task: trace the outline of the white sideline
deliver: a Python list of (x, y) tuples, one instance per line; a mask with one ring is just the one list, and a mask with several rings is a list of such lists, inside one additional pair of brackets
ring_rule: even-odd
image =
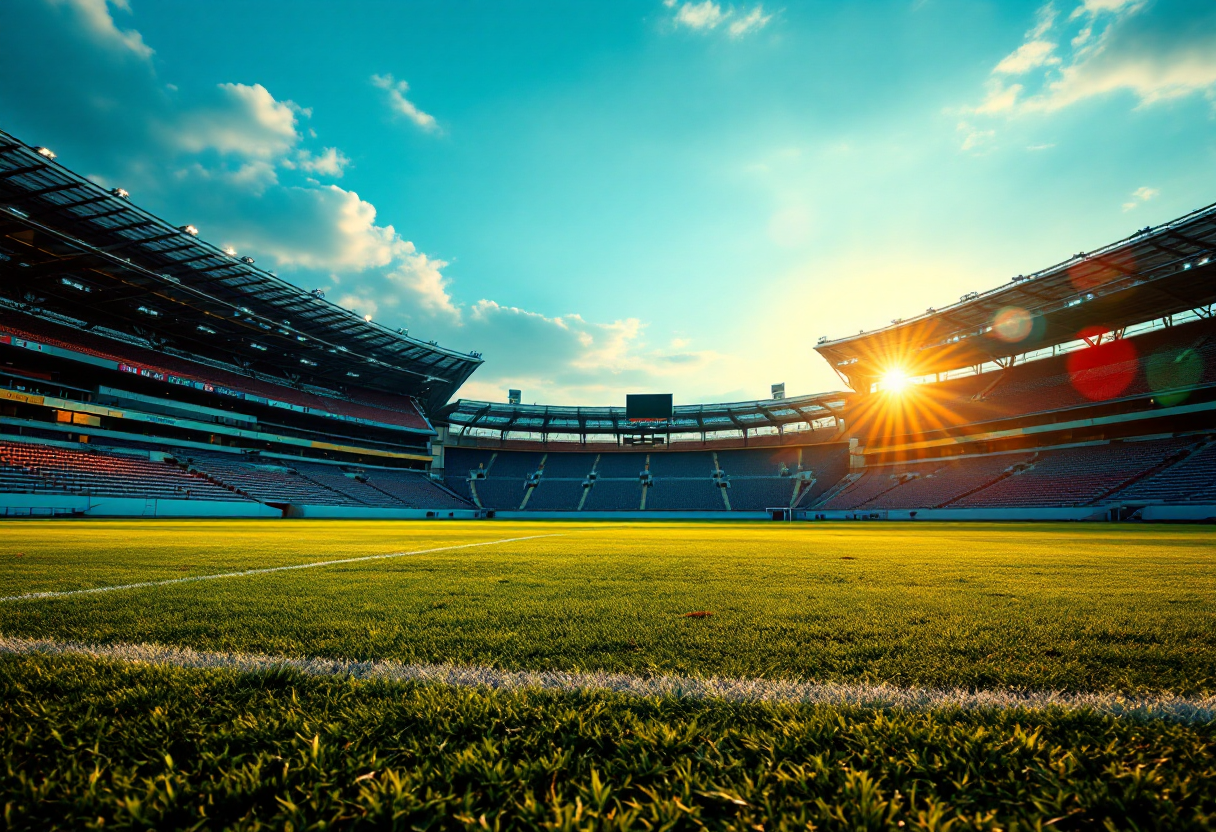
[(387, 559), (475, 547), (502, 544), (564, 535), (560, 532), (446, 546), (413, 551), (382, 554), (240, 571), (136, 583), (75, 590), (39, 592), (13, 596), (0, 597), (0, 602), (49, 599), (88, 594), (92, 594), (220, 579), (244, 577), (287, 571)]
[(1114, 693), (1072, 693), (1047, 691), (904, 688), (886, 685), (808, 682), (738, 678), (670, 676), (640, 676), (605, 672), (517, 671), (446, 664), (404, 664), (393, 661), (357, 661), (323, 658), (301, 658), (225, 652), (197, 651), (186, 647), (121, 643), (97, 645), (0, 636), (0, 655), (80, 655), (126, 662), (199, 669), (220, 669), (248, 673), (265, 673), (288, 670), (315, 677), (344, 677), (358, 680), (413, 681), (469, 688), (528, 689), (568, 692), (612, 692), (631, 696), (748, 702), (827, 704), (920, 711), (939, 709), (1006, 709), (1090, 711), (1130, 718), (1161, 719), (1184, 723), (1206, 723), (1216, 720), (1216, 697), (1147, 696), (1130, 697)]

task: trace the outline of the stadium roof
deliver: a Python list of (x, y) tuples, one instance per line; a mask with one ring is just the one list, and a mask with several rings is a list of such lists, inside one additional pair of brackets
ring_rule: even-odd
[(236, 364), (281, 377), (329, 387), (357, 386), (421, 397), (432, 411), (442, 406), (481, 363), (480, 355), (455, 352), (377, 324), (254, 266), (253, 261), (202, 241), (191, 226), (177, 227), (135, 206), (121, 189), (108, 190), (56, 163), (49, 151), (29, 146), (0, 130), (0, 291), (19, 301), (152, 340), (183, 351), (224, 358)]
[[(1108, 331), (1212, 305), (1216, 299), (1216, 204), (1155, 228), (1148, 228), (1096, 251), (1078, 254), (1066, 261), (1030, 275), (1020, 276), (995, 289), (962, 297), (959, 303), (900, 321), (876, 331), (820, 343), (815, 349), (858, 390), (866, 389), (870, 381), (895, 367), (914, 377), (979, 364), (1077, 339), (1083, 331), (1095, 327)], [(1008, 308), (1028, 311), (1029, 333), (1019, 341), (1003, 340), (993, 326), (997, 315)]]
[(843, 406), (849, 393), (834, 392), (781, 399), (731, 403), (676, 406), (671, 421), (651, 422), (628, 422), (624, 407), (587, 407), (507, 404), (460, 400), (446, 407), (437, 417), (453, 427), (552, 434), (645, 435), (773, 428), (835, 416)]

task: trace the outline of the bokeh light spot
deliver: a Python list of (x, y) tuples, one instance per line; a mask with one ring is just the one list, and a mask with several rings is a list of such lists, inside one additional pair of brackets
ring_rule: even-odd
[[(1097, 346), (1080, 349), (1068, 355), (1066, 364), (1072, 386), (1082, 395), (1093, 401), (1101, 401), (1115, 398), (1123, 394), (1134, 382), (1138, 371), (1137, 351), (1130, 341), (1122, 339), (1105, 342)], [(1081, 332), (1081, 337), (1095, 337), (1101, 330)]]
[(1150, 356), (1145, 363), (1146, 376), (1150, 389), (1155, 393), (1158, 404), (1170, 406), (1182, 403), (1189, 396), (1189, 390), (1179, 388), (1188, 388), (1199, 383), (1203, 375), (1204, 363), (1199, 353), (1192, 349), (1161, 351)]
[(1033, 324), (1033, 316), (1026, 310), (1019, 307), (1007, 307), (998, 311), (993, 321), (993, 332), (998, 339), (1010, 343), (1016, 343), (1024, 340), (1030, 335)]

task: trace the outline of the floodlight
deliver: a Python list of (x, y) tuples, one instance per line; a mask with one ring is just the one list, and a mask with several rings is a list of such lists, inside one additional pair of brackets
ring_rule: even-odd
[(56, 158), (56, 154), (48, 148), (39, 146), (34, 148), (35, 152), (44, 157), (50, 160), (54, 160)]
[(180, 227), (179, 226), (179, 230), (188, 235), (193, 236), (198, 236), (199, 230), (193, 224), (188, 224)]
[(110, 190), (110, 193), (113, 195), (123, 199), (129, 199), (129, 192), (119, 186)]

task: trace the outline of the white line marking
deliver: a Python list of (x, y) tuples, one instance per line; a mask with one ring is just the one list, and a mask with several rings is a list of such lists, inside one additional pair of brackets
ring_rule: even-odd
[(316, 677), (344, 677), (358, 680), (411, 681), (470, 688), (535, 689), (565, 692), (612, 692), (632, 696), (775, 703), (840, 705), (920, 711), (963, 709), (1088, 710), (1127, 718), (1162, 719), (1185, 723), (1207, 723), (1216, 720), (1216, 697), (1128, 696), (1116, 693), (1071, 693), (1048, 691), (903, 688), (881, 684), (821, 683), (762, 679), (672, 676), (649, 677), (607, 672), (520, 671), (446, 664), (404, 664), (393, 661), (359, 661), (206, 651), (152, 644), (123, 644), (95, 645), (0, 636), (0, 655), (79, 655), (125, 662), (248, 673), (263, 673), (289, 670)]
[(389, 559), (407, 556), (523, 541), (564, 535), (560, 533), (552, 533), (455, 545), (405, 552), (400, 552), (274, 567), (247, 570), (238, 572), (212, 574), (129, 584), (108, 586), (76, 590), (40, 592), (14, 596), (0, 597), (0, 602), (49, 599), (88, 594), (93, 594), (211, 580), (242, 577), (343, 564)]

